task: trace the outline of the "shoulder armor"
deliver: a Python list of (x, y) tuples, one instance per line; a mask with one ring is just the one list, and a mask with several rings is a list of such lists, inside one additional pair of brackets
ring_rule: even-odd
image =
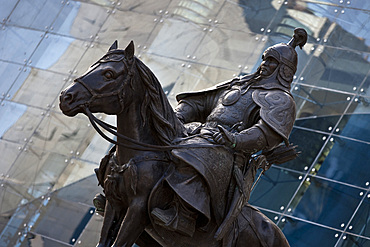
[(296, 115), (295, 103), (293, 97), (288, 93), (281, 90), (268, 90), (258, 89), (253, 92), (252, 97), (254, 101), (257, 105), (261, 107), (260, 112), (261, 118), (274, 130), (283, 137), (286, 144), (288, 143), (288, 138), (292, 130)]

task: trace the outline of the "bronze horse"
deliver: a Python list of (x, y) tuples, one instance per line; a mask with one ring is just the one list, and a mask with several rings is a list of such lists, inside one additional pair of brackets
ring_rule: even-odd
[(159, 82), (150, 69), (134, 56), (134, 45), (132, 41), (124, 50), (117, 49), (117, 41), (110, 48), (108, 52), (83, 75), (75, 80), (73, 84), (60, 93), (60, 108), (65, 115), (72, 117), (79, 113), (87, 114), (93, 124), (98, 123), (104, 128), (111, 131), (113, 127), (103, 123), (95, 118), (90, 112), (100, 112), (117, 115), (117, 141), (104, 137), (116, 144), (116, 152), (112, 151), (101, 163), (98, 174), (98, 180), (103, 187), (107, 198), (104, 215), (104, 219), (98, 246), (131, 246), (135, 243), (141, 246), (246, 246), (270, 246), (283, 247), (289, 245), (279, 228), (259, 211), (248, 204), (244, 206), (241, 212), (235, 221), (231, 233), (222, 240), (217, 240), (214, 236), (219, 226), (212, 219), (206, 229), (197, 229), (193, 237), (188, 237), (175, 232), (169, 231), (155, 224), (150, 214), (153, 203), (163, 199), (151, 196), (170, 168), (175, 165), (171, 158), (170, 152), (172, 148), (184, 148), (171, 144), (173, 140), (184, 135), (184, 125), (178, 120), (163, 91)]

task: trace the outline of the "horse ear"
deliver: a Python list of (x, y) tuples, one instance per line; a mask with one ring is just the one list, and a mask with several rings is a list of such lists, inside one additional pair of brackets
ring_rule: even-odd
[(125, 49), (125, 55), (128, 59), (132, 59), (134, 55), (134, 43), (132, 40)]
[(109, 49), (109, 51), (114, 50), (116, 50), (118, 47), (118, 42), (116, 39), (115, 41), (111, 46)]

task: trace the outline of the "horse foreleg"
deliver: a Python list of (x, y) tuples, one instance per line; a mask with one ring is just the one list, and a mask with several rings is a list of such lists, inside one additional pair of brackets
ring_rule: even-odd
[(97, 247), (108, 247), (111, 245), (112, 241), (112, 239), (110, 235), (112, 235), (112, 230), (113, 232), (112, 226), (114, 229), (114, 224), (116, 219), (115, 218), (116, 213), (109, 201), (107, 200), (104, 213), (104, 217), (103, 224), (100, 236), (99, 245), (98, 243)]
[(130, 205), (127, 211), (124, 219), (122, 223), (115, 242), (112, 247), (131, 247), (144, 230), (149, 221), (147, 214), (146, 205), (146, 200), (140, 200), (138, 199)]

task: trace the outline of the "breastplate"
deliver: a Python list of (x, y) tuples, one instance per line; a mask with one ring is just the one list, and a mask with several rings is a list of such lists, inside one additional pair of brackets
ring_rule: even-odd
[(223, 93), (220, 96), (215, 107), (207, 118), (207, 122), (209, 127), (215, 127), (219, 124), (225, 127), (230, 128), (234, 125), (238, 123), (243, 122), (244, 126), (248, 125), (248, 117), (253, 111), (257, 106), (252, 99), (252, 93), (255, 89), (250, 89), (246, 91), (242, 91), (239, 86), (227, 90)]

